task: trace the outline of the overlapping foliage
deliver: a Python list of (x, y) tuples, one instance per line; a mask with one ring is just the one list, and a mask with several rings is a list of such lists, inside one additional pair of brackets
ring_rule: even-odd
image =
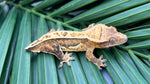
[[(150, 0), (44, 0), (40, 1), (36, 0), (8, 0), (6, 1), (0, 2), (0, 65), (0, 84), (5, 84), (9, 83), (14, 84), (59, 84), (103, 84), (107, 83), (110, 84), (114, 83), (119, 84), (125, 83), (126, 84), (139, 84), (141, 83), (146, 84), (150, 84), (150, 32), (150, 20), (149, 22), (150, 14)], [(76, 60), (71, 62), (71, 67), (68, 67), (65, 63), (62, 69), (58, 69), (59, 61), (57, 58), (50, 54), (40, 53), (41, 54), (27, 52), (23, 49), (33, 41), (37, 39), (41, 36), (46, 33), (52, 28), (56, 29), (61, 28), (61, 30), (66, 30), (81, 31), (81, 29), (86, 27), (92, 23), (96, 23), (94, 24), (102, 23), (107, 25), (111, 25), (117, 27), (118, 31), (122, 32), (128, 36), (128, 42), (122, 45), (107, 49), (96, 49), (95, 54), (98, 58), (102, 53), (107, 60), (107, 67), (100, 71), (95, 65), (87, 60), (84, 52), (76, 53), (72, 55)]]

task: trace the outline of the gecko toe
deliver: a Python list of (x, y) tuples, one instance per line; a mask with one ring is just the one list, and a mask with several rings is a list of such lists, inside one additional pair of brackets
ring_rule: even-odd
[(103, 59), (102, 62), (107, 62), (107, 59)]
[(73, 53), (69, 53), (68, 55), (68, 52), (64, 53), (70, 57), (72, 54)]
[(101, 59), (103, 58), (103, 55), (102, 55), (98, 58)]
[(70, 62), (66, 62), (68, 66), (71, 66)]
[(101, 70), (103, 69), (99, 66), (98, 69)]
[(76, 59), (73, 57), (69, 57), (71, 58), (69, 59), (74, 61)]
[(60, 68), (63, 66), (63, 62), (60, 62), (60, 65), (57, 67)]
[(103, 63), (103, 67), (106, 67), (108, 65), (104, 64)]

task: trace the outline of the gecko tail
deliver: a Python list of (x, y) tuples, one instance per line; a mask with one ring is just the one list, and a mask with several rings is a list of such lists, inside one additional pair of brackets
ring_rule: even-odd
[(24, 49), (27, 51), (32, 51), (33, 48), (29, 46), (28, 46)]
[(25, 49), (26, 51), (30, 51), (31, 49), (28, 45)]

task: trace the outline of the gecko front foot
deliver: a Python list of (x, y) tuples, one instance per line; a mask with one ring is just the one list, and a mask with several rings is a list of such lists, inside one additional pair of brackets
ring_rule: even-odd
[(102, 59), (103, 57), (103, 55), (101, 55), (98, 60), (95, 64), (96, 64), (101, 71), (102, 68), (100, 67), (106, 67), (107, 65), (103, 63), (107, 61), (106, 59)]
[(75, 60), (75, 58), (73, 57), (69, 57), (73, 54), (71, 53), (68, 54), (68, 52), (66, 52), (63, 57), (63, 58), (59, 60), (61, 60), (60, 64), (58, 68), (61, 68), (62, 67), (64, 62), (67, 63), (68, 66), (72, 66), (71, 65), (69, 61), (71, 60)]

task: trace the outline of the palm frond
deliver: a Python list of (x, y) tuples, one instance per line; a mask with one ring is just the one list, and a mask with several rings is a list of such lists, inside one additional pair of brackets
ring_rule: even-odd
[[(149, 0), (103, 0), (101, 1), (93, 0), (45, 0), (41, 1), (37, 0), (10, 0), (6, 1), (0, 2), (0, 61), (0, 83), (5, 84), (9, 83), (14, 84), (50, 84), (48, 83), (57, 84), (108, 84), (113, 84), (111, 83), (120, 84), (124, 83), (127, 84), (134, 84), (132, 83), (140, 84), (138, 83), (149, 84), (150, 82), (150, 44), (150, 20), (149, 22), (150, 14), (150, 5)], [(59, 61), (57, 58), (50, 54), (40, 53), (34, 53), (28, 52), (23, 49), (33, 41), (37, 39), (46, 33), (52, 28), (56, 29), (60, 28), (62, 30), (68, 30), (81, 31), (81, 29), (86, 27), (92, 23), (101, 23), (117, 27), (119, 31), (120, 31), (128, 36), (128, 42), (120, 46), (115, 47), (107, 49), (96, 49), (95, 55), (98, 57), (104, 54), (104, 58), (108, 60), (106, 63), (107, 67), (100, 70), (92, 63), (87, 60), (84, 52), (74, 53), (72, 55), (76, 60), (71, 62), (71, 67), (68, 67), (65, 63), (62, 69), (58, 69)]]

